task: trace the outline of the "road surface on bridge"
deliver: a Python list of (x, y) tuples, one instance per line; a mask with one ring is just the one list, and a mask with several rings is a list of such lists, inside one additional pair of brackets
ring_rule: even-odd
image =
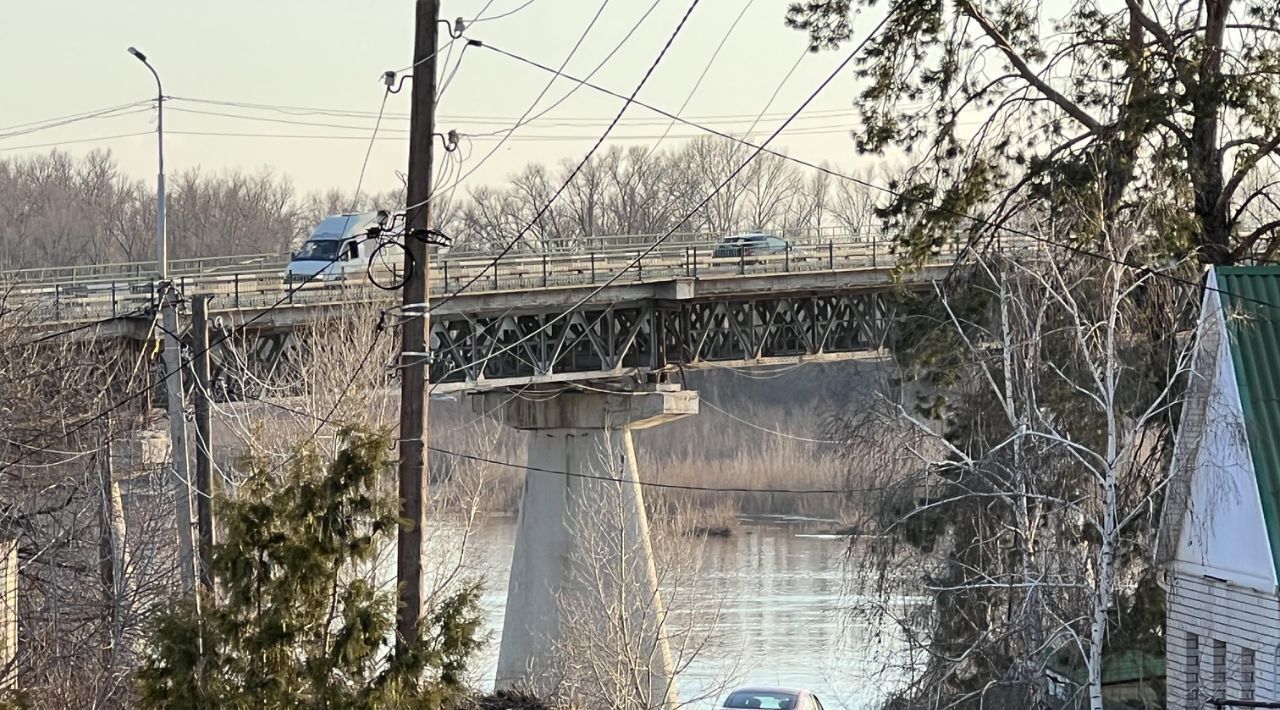
[[(887, 274), (899, 263), (893, 242), (852, 233), (794, 239), (785, 254), (716, 258), (712, 241), (663, 243), (646, 255), (640, 246), (615, 246), (597, 251), (569, 253), (513, 254), (496, 261), (489, 255), (451, 255), (432, 263), (432, 295), (435, 300), (455, 296), (432, 311), (444, 315), (509, 308), (514, 298), (531, 307), (573, 300), (584, 290), (608, 284), (592, 302), (616, 302), (637, 294), (662, 296), (661, 290), (628, 288), (687, 279), (706, 283), (701, 292), (715, 282), (717, 292), (753, 292), (761, 276), (795, 275), (785, 280), (790, 287), (802, 286), (811, 275), (814, 289), (831, 289), (834, 285), (819, 275), (867, 269)], [(184, 295), (212, 294), (211, 312), (218, 315), (252, 318), (270, 310), (274, 316), (262, 324), (294, 324), (324, 310), (360, 303), (379, 303), (390, 299), (383, 287), (394, 286), (400, 275), (384, 267), (340, 280), (289, 281), (278, 270), (214, 271), (177, 277), (177, 284)], [(154, 303), (153, 283), (142, 275), (125, 280), (60, 284), (16, 284), (10, 296), (30, 305), (33, 319), (48, 324), (71, 324), (115, 318), (127, 319), (149, 313)], [(922, 266), (948, 264), (957, 257), (954, 250), (936, 254)], [(128, 327), (106, 327), (101, 335), (129, 335)]]
[[(738, 366), (859, 357), (881, 352), (893, 314), (893, 293), (900, 288), (924, 288), (948, 272), (958, 257), (956, 249), (937, 253), (904, 271), (891, 241), (850, 232), (793, 238), (786, 252), (761, 256), (715, 257), (715, 242), (663, 243), (655, 247), (626, 244), (589, 252), (513, 254), (496, 261), (493, 256), (452, 254), (432, 264), (431, 377), (441, 390), (482, 389), (638, 375), (677, 367)], [(223, 361), (255, 361), (245, 366), (262, 373), (287, 373), (309, 339), (324, 338), (328, 321), (359, 316), (376, 322), (380, 310), (392, 324), (400, 314), (395, 292), (376, 285), (393, 286), (397, 276), (386, 269), (345, 279), (290, 283), (277, 271), (190, 274), (178, 281), (184, 295), (212, 294), (211, 311), (236, 338), (224, 344), (242, 353)], [(46, 331), (71, 328), (94, 323), (71, 337), (145, 339), (153, 335), (153, 284), (141, 278), (125, 282), (19, 285), (9, 297), (26, 301)], [(1002, 245), (1005, 251), (1033, 245)]]

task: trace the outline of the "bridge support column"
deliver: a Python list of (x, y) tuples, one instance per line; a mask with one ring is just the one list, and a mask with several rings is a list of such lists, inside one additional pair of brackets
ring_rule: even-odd
[(621, 393), (567, 392), (548, 400), (521, 399), (506, 392), (485, 393), (472, 399), (476, 412), (492, 412), (512, 427), (532, 431), (497, 669), (497, 688), (527, 688), (539, 694), (572, 691), (575, 675), (590, 674), (595, 683), (610, 683), (608, 668), (616, 677), (612, 708), (674, 708), (676, 699), (670, 654), (661, 621), (663, 615), (631, 431), (698, 413), (698, 394), (672, 385), (652, 385), (647, 390)]

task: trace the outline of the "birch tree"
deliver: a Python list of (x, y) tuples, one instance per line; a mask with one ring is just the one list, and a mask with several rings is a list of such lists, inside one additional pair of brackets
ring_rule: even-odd
[(870, 555), (881, 589), (901, 590), (902, 559), (913, 559), (912, 576), (934, 601), (923, 613), (896, 616), (923, 661), (898, 699), (900, 707), (977, 706), (994, 703), (1049, 707), (1044, 670), (1051, 655), (1075, 659), (1087, 672), (1086, 700), (1093, 710), (1102, 709), (1102, 668), (1108, 650), (1160, 649), (1159, 628), (1138, 624), (1134, 609), (1157, 604), (1152, 555), (1175, 422), (1189, 360), (1189, 340), (1178, 333), (1187, 324), (1186, 295), (1168, 276), (1193, 276), (1181, 261), (1142, 266), (1154, 249), (1149, 231), (1111, 229), (1099, 258), (1055, 248), (1019, 259), (980, 259), (952, 291), (939, 289), (916, 323), (902, 330), (895, 347), (910, 376), (927, 377), (928, 409), (909, 402), (894, 405), (893, 414), (913, 426), (920, 469), (890, 481), (877, 506), (883, 540)]

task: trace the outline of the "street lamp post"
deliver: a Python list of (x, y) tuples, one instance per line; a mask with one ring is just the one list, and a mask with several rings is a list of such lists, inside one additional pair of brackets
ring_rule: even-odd
[(163, 124), (163, 106), (164, 96), (160, 78), (154, 67), (149, 63), (145, 54), (133, 47), (129, 47), (128, 52), (140, 61), (151, 73), (155, 79), (157, 90), (157, 131), (158, 161), (156, 213), (157, 217), (156, 236), (156, 251), (158, 280), (165, 281), (168, 277), (166, 207)]
[(158, 119), (157, 130), (158, 148), (156, 252), (157, 260), (157, 275), (156, 292), (161, 310), (164, 335), (163, 355), (165, 368), (164, 378), (172, 451), (172, 471), (178, 491), (178, 535), (180, 579), (184, 591), (193, 591), (195, 584), (195, 561), (192, 504), (192, 483), (188, 470), (181, 364), (176, 304), (177, 296), (168, 280), (165, 181), (163, 144), (163, 90), (159, 75), (143, 53), (132, 46), (127, 51), (148, 68), (156, 81)]

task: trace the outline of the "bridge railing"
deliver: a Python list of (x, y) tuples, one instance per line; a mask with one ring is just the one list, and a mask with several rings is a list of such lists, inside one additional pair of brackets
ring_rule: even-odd
[[(716, 256), (716, 242), (698, 241), (665, 242), (647, 253), (645, 244), (562, 254), (520, 252), (495, 261), (492, 256), (455, 254), (432, 263), (432, 294), (437, 297), (465, 288), (467, 293), (514, 291), (607, 283), (637, 283), (681, 277), (701, 279), (783, 273), (894, 267), (901, 259), (893, 240), (846, 232), (841, 238), (813, 235), (794, 238), (786, 249), (766, 254), (739, 253), (732, 256)], [(174, 280), (182, 294), (214, 294), (213, 309), (222, 311), (301, 306), (334, 305), (388, 300), (390, 296), (375, 284), (392, 285), (400, 280), (394, 268), (379, 268), (371, 274), (362, 270), (340, 279), (290, 283), (278, 272), (256, 271), (177, 276)], [(151, 282), (116, 281), (103, 283), (41, 284), (16, 288), (9, 297), (23, 299), (47, 322), (66, 322), (125, 316), (152, 310), (156, 298)], [(962, 253), (957, 245), (950, 245), (927, 258), (934, 263), (951, 263)], [(1037, 243), (1024, 239), (1025, 244), (1010, 242), (1001, 249), (1035, 249)]]
[[(669, 235), (665, 232), (648, 234), (582, 236), (560, 239), (524, 240), (515, 251), (521, 254), (584, 254), (652, 245), (664, 236), (663, 246), (713, 245), (726, 238), (724, 231), (686, 231)], [(0, 272), (0, 282), (10, 284), (52, 284), (73, 285), (154, 280), (156, 270), (155, 261), (131, 262), (30, 268)], [(290, 258), (288, 251), (255, 254), (176, 259), (169, 261), (170, 275), (195, 277), (219, 273), (282, 273)], [(851, 236), (874, 234), (871, 224), (786, 230), (758, 230), (802, 244), (814, 240), (843, 240)], [(495, 253), (499, 247), (473, 248), (461, 246), (436, 258), (445, 261), (455, 261), (481, 257)]]
[[(0, 272), (0, 281), (10, 284), (60, 284), (69, 285), (139, 281), (155, 279), (156, 261), (104, 264), (30, 268)], [(220, 272), (276, 269), (282, 270), (290, 257), (288, 253), (266, 253), (259, 254), (224, 256), (169, 260), (170, 276), (191, 276)]]

